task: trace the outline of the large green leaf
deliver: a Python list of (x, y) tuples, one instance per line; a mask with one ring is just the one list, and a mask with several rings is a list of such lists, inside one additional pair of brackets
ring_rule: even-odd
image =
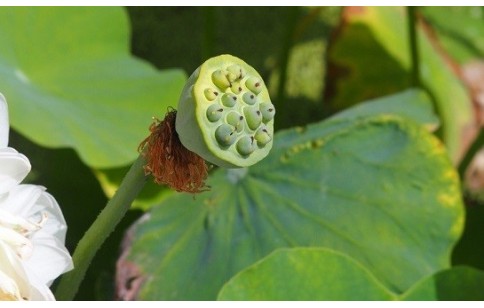
[(350, 258), (343, 254), (331, 250), (319, 248), (293, 248), (291, 249), (279, 249), (260, 261), (234, 276), (221, 290), (218, 296), (218, 300), (330, 300), (334, 301), (347, 300), (391, 300), (393, 296), (368, 270)]
[[(330, 64), (328, 80), (329, 83), (326, 94), (332, 97), (331, 104), (337, 109), (342, 109), (363, 100), (404, 89), (410, 86), (409, 74), (411, 65), (406, 16), (404, 8), (394, 7), (362, 7), (354, 9), (347, 9), (343, 15), (344, 19), (328, 51)], [(451, 69), (425, 31), (419, 26), (418, 36), (422, 83), (434, 99), (437, 112), (441, 118), (442, 138), (454, 163), (459, 160), (461, 154), (462, 130), (473, 121), (471, 110), (472, 105), (469, 95), (457, 76)]]
[(185, 79), (184, 73), (179, 70), (168, 70), (160, 72), (147, 63), (131, 56), (129, 50), (129, 25), (124, 9), (112, 7), (81, 8), (71, 7), (24, 7), (0, 8), (0, 90), (8, 99), (12, 126), (21, 133), (36, 142), (49, 147), (74, 147), (87, 164), (97, 167), (110, 167), (124, 165), (135, 159), (137, 146), (147, 134), (152, 116), (162, 116), (170, 105), (175, 107)]
[(409, 89), (400, 93), (382, 97), (358, 104), (352, 108), (341, 112), (335, 115), (333, 118), (348, 119), (348, 120), (366, 116), (381, 114), (395, 114), (399, 116), (416, 122), (424, 126), (430, 131), (434, 131), (439, 125), (439, 120), (434, 111), (430, 97), (424, 91), (416, 89)]
[(414, 286), (405, 294), (401, 298), (404, 300), (416, 301), (428, 300), (433, 301), (437, 300), (448, 301), (484, 301), (484, 272), (470, 267), (461, 266), (446, 270), (440, 272), (419, 282)]
[(407, 293), (400, 295), (392, 293), (379, 282), (369, 271), (356, 261), (341, 253), (326, 249), (318, 248), (295, 248), (291, 249), (280, 249), (240, 272), (225, 284), (218, 296), (218, 300), (379, 300), (408, 300), (412, 301), (431, 300), (484, 300), (484, 272), (468, 267), (459, 267), (445, 270), (423, 279), (414, 285)]
[(463, 213), (458, 178), (441, 143), (420, 126), (390, 115), (358, 118), (336, 118), (309, 126), (277, 133), (272, 153), (260, 163), (248, 169), (216, 170), (209, 179), (210, 191), (196, 196), (181, 194), (172, 195), (156, 207), (135, 225), (123, 262), (145, 281), (137, 295), (137, 299), (214, 299), (221, 286), (234, 274), (278, 248), (298, 246), (325, 246), (347, 254), (365, 266), (392, 291), (403, 292), (418, 280), (440, 269), (448, 267), (450, 251), (462, 231)]
[[(333, 117), (336, 118), (349, 120), (372, 115), (385, 114), (395, 114), (416, 122), (424, 126), (430, 131), (434, 131), (439, 126), (439, 120), (433, 110), (432, 102), (429, 97), (424, 91), (415, 89), (410, 89), (400, 93), (371, 100), (357, 105), (349, 110), (341, 112)], [(149, 182), (134, 202), (132, 207), (146, 210), (158, 203), (168, 196), (172, 191), (158, 185), (153, 182)], [(108, 197), (112, 197), (122, 181), (130, 166), (120, 168), (96, 170), (95, 173), (105, 193)]]

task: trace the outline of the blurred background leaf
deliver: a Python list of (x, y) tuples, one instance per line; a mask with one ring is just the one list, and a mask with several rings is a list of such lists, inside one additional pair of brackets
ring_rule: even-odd
[[(410, 87), (410, 57), (405, 10), (401, 7), (354, 7), (343, 9), (343, 20), (334, 35), (329, 48), (329, 70), (325, 95), (334, 110), (340, 110), (363, 100), (395, 92)], [(458, 163), (463, 153), (462, 134), (466, 127), (473, 124), (474, 119), (471, 112), (472, 108), (470, 97), (456, 74), (452, 70), (450, 65), (444, 59), (440, 49), (436, 47), (436, 42), (431, 40), (423, 28), (419, 27), (418, 35), (421, 64), (422, 83), (433, 99), (437, 113), (441, 121), (441, 128), (440, 135), (445, 144), (454, 164)]]
[(422, 12), (426, 19), (432, 27), (445, 50), (457, 61), (462, 64), (471, 60), (484, 57), (484, 7), (423, 7)]
[(407, 293), (403, 295), (402, 299), (410, 301), (424, 301), (483, 301), (484, 299), (484, 272), (470, 267), (459, 266), (450, 269), (444, 270), (422, 280), (413, 287)]
[(185, 80), (185, 74), (180, 70), (158, 71), (146, 62), (131, 56), (129, 50), (129, 25), (127, 16), (123, 8), (109, 7), (100, 8), (54, 7), (2, 7), (0, 11), (0, 76), (1, 90), (9, 102), (11, 127), (35, 142), (48, 147), (73, 147), (85, 163), (91, 166), (104, 168), (124, 165), (134, 160), (137, 155), (136, 149), (141, 140), (147, 135), (152, 116), (163, 116), (169, 106), (176, 106), (178, 97)]
[[(269, 87), (272, 100), (278, 111), (276, 129), (290, 127), (320, 120), (325, 116), (322, 100), (322, 92), (324, 88), (325, 66), (325, 54), (328, 38), (334, 26), (338, 23), (340, 7), (236, 7), (155, 7), (151, 8), (129, 7), (128, 11), (131, 18), (133, 29), (133, 53), (149, 61), (159, 67), (175, 66), (183, 68), (190, 75), (206, 58), (227, 52), (241, 58), (258, 70)], [(281, 71), (286, 71), (284, 81), (281, 83)]]
[[(411, 123), (387, 114), (370, 117), (339, 117), (303, 128), (277, 133), (272, 153), (260, 163), (248, 169), (226, 170), (219, 169), (208, 179), (211, 190), (195, 197), (181, 194), (171, 195), (139, 220), (128, 237), (130, 241), (121, 264), (135, 268), (136, 275), (145, 280), (137, 295), (138, 300), (213, 300), (220, 288), (232, 275), (278, 248), (300, 246), (323, 246), (344, 252), (366, 266), (392, 291), (403, 292), (418, 280), (440, 269), (449, 267), (451, 249), (462, 232), (463, 212), (457, 175), (450, 163), (443, 146), (422, 128)], [(131, 280), (128, 275), (127, 280), (118, 284), (118, 289), (128, 287)], [(382, 101), (374, 103), (379, 109)]]

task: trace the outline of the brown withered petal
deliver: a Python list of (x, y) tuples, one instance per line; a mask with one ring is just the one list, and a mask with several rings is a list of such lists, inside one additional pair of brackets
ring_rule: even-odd
[(139, 146), (138, 151), (143, 154), (147, 162), (144, 168), (146, 174), (152, 174), (156, 183), (167, 185), (179, 192), (200, 193), (209, 189), (205, 184), (208, 172), (207, 166), (203, 158), (185, 148), (180, 141), (177, 133), (175, 129), (176, 109), (172, 109), (167, 112), (163, 121), (156, 119), (151, 125), (149, 129), (151, 133)]

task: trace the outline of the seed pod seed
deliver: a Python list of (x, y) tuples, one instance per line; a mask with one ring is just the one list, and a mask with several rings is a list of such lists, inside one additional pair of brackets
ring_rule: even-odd
[(237, 112), (233, 111), (228, 114), (226, 118), (226, 122), (231, 125), (235, 127), (236, 131), (240, 133), (243, 129), (244, 123), (244, 117), (240, 114)]
[(256, 103), (257, 99), (256, 95), (254, 93), (250, 92), (245, 92), (242, 97), (243, 101), (249, 105), (254, 105)]
[(236, 75), (237, 79), (239, 80), (245, 77), (245, 71), (238, 65), (232, 65), (227, 68), (227, 70), (228, 72), (233, 74)]
[(261, 112), (255, 107), (249, 106), (251, 107), (245, 107), (244, 109), (244, 113), (248, 127), (253, 130), (256, 130), (259, 126), (261, 124), (262, 118)]
[(256, 94), (258, 94), (262, 91), (263, 87), (263, 85), (262, 80), (257, 77), (251, 77), (246, 80), (245, 84), (248, 89)]
[(222, 146), (229, 146), (235, 142), (236, 136), (233, 126), (223, 123), (225, 124), (221, 124), (216, 130), (215, 133), (215, 137), (218, 143)]
[(237, 96), (233, 94), (229, 93), (224, 93), (221, 100), (223, 105), (227, 107), (233, 107), (236, 105), (237, 101)]
[(255, 140), (256, 140), (258, 145), (261, 146), (263, 146), (270, 142), (272, 139), (272, 137), (270, 133), (265, 125), (261, 125), (261, 126), (257, 131), (255, 135)]
[(217, 70), (212, 73), (212, 80), (214, 84), (222, 90), (224, 90), (229, 87), (230, 87), (231, 84), (222, 70)]
[(254, 137), (246, 135), (239, 139), (236, 145), (236, 148), (239, 153), (244, 156), (247, 156), (251, 154), (255, 151), (256, 147), (255, 146)]
[(234, 83), (232, 83), (231, 89), (234, 94), (240, 94), (242, 91), (243, 90), (240, 84), (241, 83), (236, 82)]
[(207, 117), (210, 122), (215, 122), (219, 120), (222, 117), (224, 110), (219, 104), (212, 104), (207, 110), (206, 115), (207, 113)]
[(216, 99), (219, 93), (212, 89), (208, 88), (204, 90), (204, 94), (207, 100), (212, 101)]
[(261, 104), (260, 105), (260, 110), (262, 114), (263, 120), (266, 123), (274, 118), (275, 112), (275, 108), (273, 104), (269, 102), (265, 102)]

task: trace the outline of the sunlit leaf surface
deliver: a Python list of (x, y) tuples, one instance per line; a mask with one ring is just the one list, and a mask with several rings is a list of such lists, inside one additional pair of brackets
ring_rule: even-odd
[(147, 63), (130, 55), (129, 48), (129, 26), (126, 14), (122, 8), (30, 7), (0, 8), (0, 90), (8, 99), (10, 111), (11, 125), (22, 134), (42, 145), (50, 147), (73, 147), (88, 165), (105, 168), (127, 164), (136, 158), (138, 145), (147, 134), (152, 116), (163, 117), (169, 105), (175, 106), (186, 76), (181, 70), (168, 70), (158, 71)]

